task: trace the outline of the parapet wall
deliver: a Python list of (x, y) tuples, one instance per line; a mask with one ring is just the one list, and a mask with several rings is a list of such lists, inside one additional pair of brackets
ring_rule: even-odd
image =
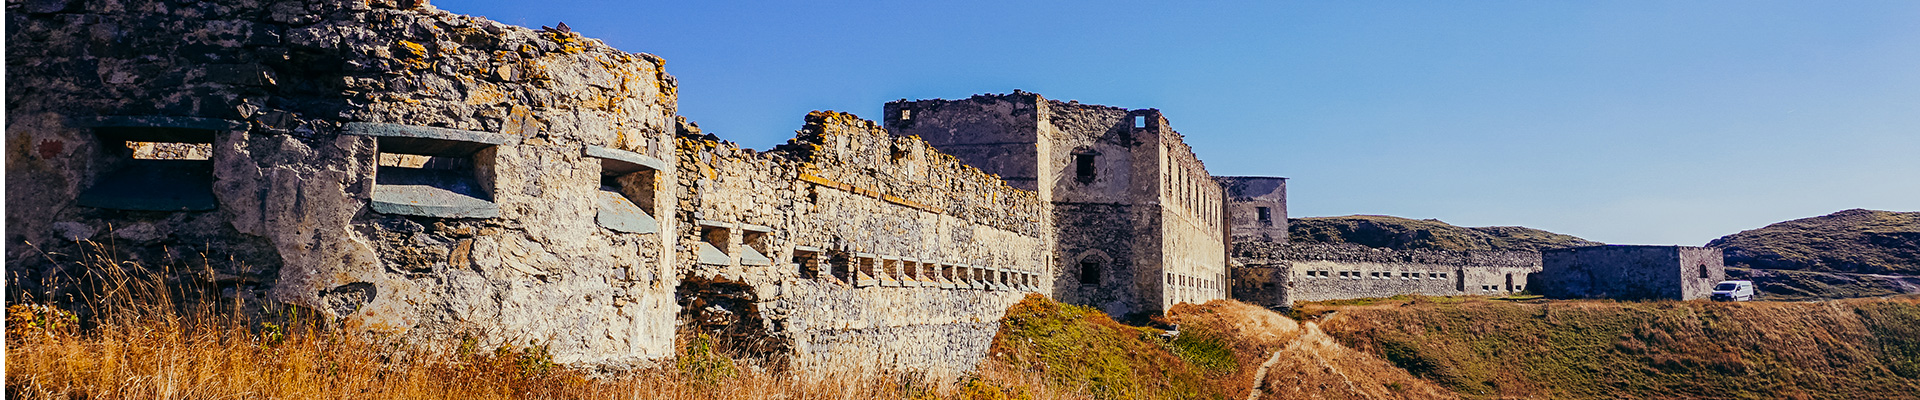
[(796, 139), (765, 154), (708, 139), (682, 138), (679, 158), (684, 226), (679, 261), (686, 279), (708, 282), (718, 290), (680, 293), (688, 318), (708, 330), (776, 338), (793, 351), (793, 364), (805, 368), (903, 368), (950, 375), (972, 370), (985, 355), (1002, 313), (1028, 291), (1051, 295), (1049, 207), (1031, 191), (1020, 190), (934, 150), (916, 138), (891, 136), (872, 123), (844, 113), (814, 112)]
[(1241, 300), (1276, 308), (1290, 307), (1297, 301), (1318, 301), (1403, 295), (1502, 295), (1526, 290), (1529, 275), (1541, 269), (1540, 253), (1471, 251), (1465, 252), (1422, 250), (1407, 251), (1347, 245), (1308, 244), (1286, 244), (1266, 242), (1235, 242), (1234, 247), (1234, 296)]

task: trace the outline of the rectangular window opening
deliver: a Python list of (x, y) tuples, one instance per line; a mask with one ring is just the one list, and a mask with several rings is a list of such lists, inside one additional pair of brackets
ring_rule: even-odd
[(518, 138), (498, 134), (431, 127), (377, 123), (349, 123), (342, 127), (345, 134), (376, 137), (378, 143), (377, 166), (371, 208), (378, 213), (445, 218), (498, 218), (499, 210), (492, 197), (493, 161), (497, 147), (515, 142)]
[(596, 221), (602, 226), (618, 232), (633, 233), (658, 233), (658, 223), (654, 217), (657, 213), (655, 198), (659, 185), (658, 172), (664, 167), (664, 163), (634, 152), (595, 146), (586, 146), (582, 152), (585, 157), (599, 160), (601, 169), (601, 179), (597, 196), (598, 206)]
[(1082, 182), (1090, 182), (1094, 180), (1097, 174), (1094, 154), (1073, 154), (1075, 162), (1077, 179)]
[(700, 264), (719, 265), (731, 265), (731, 256), (727, 250), (730, 248), (731, 232), (727, 228), (715, 226), (701, 226), (701, 241), (698, 245), (698, 260)]
[(101, 117), (93, 121), (92, 131), (102, 150), (95, 158), (95, 170), (104, 171), (76, 199), (76, 205), (94, 208), (145, 211), (205, 211), (217, 209), (218, 203), (212, 192), (214, 177), (212, 144), (218, 132), (242, 130), (246, 125), (233, 121), (185, 117)]
[(1133, 121), (1133, 128), (1146, 128), (1146, 116), (1142, 115), (1136, 115), (1132, 117)]
[(742, 244), (740, 248), (741, 258), (741, 264), (749, 266), (772, 266), (772, 260), (768, 255), (770, 251), (771, 231), (744, 229), (742, 236)]
[(793, 254), (792, 263), (796, 268), (799, 275), (802, 279), (821, 279), (819, 254), (817, 250), (801, 248), (796, 248)]

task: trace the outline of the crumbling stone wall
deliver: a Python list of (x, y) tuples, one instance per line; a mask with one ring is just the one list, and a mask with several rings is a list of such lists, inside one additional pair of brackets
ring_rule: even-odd
[[(609, 172), (629, 185), (624, 197), (656, 214), (674, 215), (673, 196), (654, 182), (674, 182), (671, 147), (676, 84), (653, 55), (625, 53), (566, 31), (536, 31), (441, 11), (419, 2), (283, 1), (8, 1), (7, 256), (10, 299), (52, 300), (75, 289), (71, 278), (87, 273), (72, 258), (95, 250), (154, 269), (212, 269), (185, 277), (221, 285), (227, 298), (267, 300), (309, 307), (332, 316), (348, 329), (420, 343), (455, 343), (470, 336), (484, 345), (544, 344), (561, 362), (623, 364), (672, 355), (675, 278), (666, 255), (675, 247), (674, 220), (663, 217), (654, 231), (608, 229), (599, 194)], [(207, 150), (204, 160), (142, 152), (145, 143), (176, 143)]]
[(1350, 245), (1288, 244), (1256, 241), (1234, 243), (1233, 293), (1236, 299), (1275, 308), (1286, 308), (1299, 301), (1318, 301), (1405, 295), (1503, 295), (1529, 290), (1529, 274), (1541, 271), (1540, 253), (1475, 251), (1463, 252), (1424, 250), (1407, 251)]
[(767, 330), (756, 335), (777, 338), (793, 352), (793, 364), (807, 368), (902, 368), (949, 375), (972, 370), (985, 355), (1003, 312), (1027, 292), (1051, 294), (1051, 222), (1047, 204), (1031, 191), (1019, 189), (936, 150), (917, 138), (892, 136), (873, 123), (844, 113), (814, 112), (797, 138), (764, 154), (700, 136), (680, 140), (680, 184), (689, 189), (680, 198), (683, 224), (679, 261), (688, 280), (739, 282), (752, 290), (753, 311), (717, 309), (709, 312), (758, 319)]
[(1288, 243), (1288, 221), (1286, 187), (1286, 177), (1255, 177), (1251, 176), (1231, 177), (1214, 177), (1225, 190), (1228, 198), (1225, 215), (1230, 229), (1230, 237), (1235, 242), (1256, 241)]
[(1708, 297), (1714, 284), (1727, 278), (1720, 249), (1685, 246), (1605, 245), (1543, 251), (1544, 268), (1535, 278), (1538, 293), (1551, 297), (1568, 298), (1665, 299), (1691, 300)]
[(1018, 187), (1030, 188), (1052, 203), (1056, 237), (1055, 262), (1061, 265), (1054, 290), (1062, 301), (1095, 306), (1117, 317), (1161, 312), (1176, 302), (1200, 302), (1225, 297), (1225, 254), (1222, 193), (1199, 161), (1155, 109), (1137, 110), (1050, 100), (1036, 94), (1017, 91), (1004, 95), (979, 95), (963, 100), (901, 100), (886, 105), (886, 124), (895, 135), (923, 137), (928, 143)]

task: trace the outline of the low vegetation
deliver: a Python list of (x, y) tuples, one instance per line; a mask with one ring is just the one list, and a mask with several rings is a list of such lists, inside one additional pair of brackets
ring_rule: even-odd
[(184, 287), (158, 273), (148, 273), (138, 266), (94, 259), (86, 299), (71, 307), (94, 312), (77, 314), (62, 308), (16, 301), (7, 308), (6, 398), (15, 399), (334, 399), (732, 399), (755, 398), (818, 399), (1076, 399), (1088, 396), (1054, 388), (1037, 379), (992, 368), (957, 382), (927, 382), (912, 374), (851, 372), (828, 374), (807, 374), (759, 366), (748, 356), (718, 353), (712, 341), (698, 335), (683, 338), (677, 360), (653, 367), (621, 372), (590, 371), (556, 365), (541, 347), (481, 348), (468, 341), (450, 354), (423, 353), (397, 343), (377, 343), (324, 329), (325, 323), (295, 309), (232, 301), (198, 302), (209, 288)]
[(1560, 248), (1590, 246), (1603, 244), (1572, 236), (1523, 227), (1459, 227), (1434, 219), (1419, 220), (1388, 216), (1366, 215), (1302, 218), (1288, 220), (1290, 241), (1298, 243), (1352, 244), (1364, 246), (1404, 250), (1495, 251), (1537, 251)]
[(1378, 356), (1420, 377), (1472, 398), (1920, 398), (1920, 298), (1856, 299), (1816, 303), (1712, 303), (1708, 302), (1516, 301), (1419, 298), (1341, 306), (1305, 303), (1301, 307), (1326, 316), (1322, 323), (1330, 334), (1349, 346)]
[(1727, 266), (1744, 268), (1878, 274), (1920, 275), (1920, 212), (1900, 212), (1853, 209), (1827, 215), (1786, 221), (1722, 237), (1711, 242), (1707, 246), (1724, 249)]

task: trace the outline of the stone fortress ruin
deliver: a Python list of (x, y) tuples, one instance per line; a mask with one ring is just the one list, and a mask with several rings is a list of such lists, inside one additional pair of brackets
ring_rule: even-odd
[(8, 8), (7, 261), (9, 300), (53, 301), (75, 294), (89, 258), (99, 254), (219, 288), (221, 297), (302, 306), (327, 316), (341, 329), (429, 344), (473, 341), (486, 346), (540, 344), (566, 364), (618, 367), (673, 357), (677, 334), (694, 330), (752, 343), (803, 367), (886, 366), (944, 373), (971, 370), (986, 354), (1005, 309), (1030, 293), (1097, 307), (1117, 316), (1160, 314), (1175, 304), (1239, 297), (1278, 307), (1297, 300), (1405, 294), (1489, 294), (1524, 290), (1526, 272), (1539, 271), (1538, 256), (1369, 253), (1288, 246), (1284, 178), (1214, 177), (1157, 110), (1087, 105), (1023, 93), (887, 103), (883, 124), (836, 112), (811, 112), (794, 139), (766, 151), (746, 149), (707, 134), (677, 115), (677, 84), (655, 55), (623, 52), (564, 29), (533, 30), (438, 10), (413, 0), (159, 1), (10, 0)]

